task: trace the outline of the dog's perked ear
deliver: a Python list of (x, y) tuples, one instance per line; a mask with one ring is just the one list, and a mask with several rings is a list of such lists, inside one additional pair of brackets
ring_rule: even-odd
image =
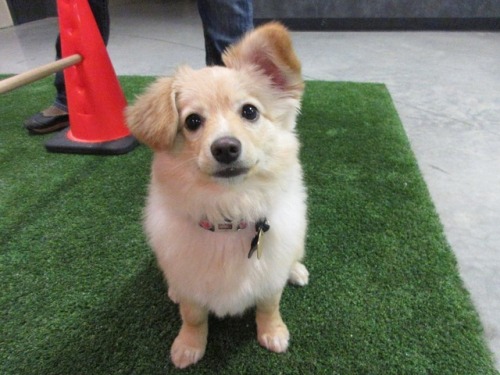
[(137, 97), (134, 104), (126, 108), (125, 114), (128, 127), (133, 135), (141, 142), (156, 150), (167, 149), (171, 147), (178, 131), (178, 114), (175, 102), (175, 93), (172, 86), (173, 79), (168, 77), (157, 79), (144, 93)]
[(277, 22), (271, 22), (259, 27), (245, 35), (238, 43), (230, 47), (224, 54), (222, 58), (224, 63), (228, 68), (237, 69), (242, 69), (246, 67), (254, 67), (270, 78), (272, 85), (278, 89), (291, 95), (295, 98), (300, 99), (304, 89), (304, 83), (301, 74), (301, 65), (293, 49), (292, 42), (288, 30), (281, 24)]

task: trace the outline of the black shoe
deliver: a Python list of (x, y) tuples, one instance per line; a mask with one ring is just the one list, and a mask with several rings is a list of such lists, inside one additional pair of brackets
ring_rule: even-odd
[(30, 134), (44, 134), (56, 131), (65, 128), (69, 126), (69, 118), (68, 114), (65, 114), (53, 116), (45, 116), (41, 111), (28, 119), (24, 121), (24, 126)]

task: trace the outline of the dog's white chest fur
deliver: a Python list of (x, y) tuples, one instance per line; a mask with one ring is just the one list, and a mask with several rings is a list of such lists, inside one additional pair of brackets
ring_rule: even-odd
[[(298, 252), (302, 252), (303, 238), (305, 234), (305, 192), (301, 180), (300, 168), (295, 168), (288, 181), (279, 188), (265, 194), (257, 190), (253, 199), (250, 193), (242, 194), (240, 202), (229, 193), (206, 198), (200, 197), (197, 209), (189, 206), (186, 201), (186, 189), (177, 189), (173, 181), (162, 187), (163, 177), (153, 176), (154, 183), (151, 187), (147, 206), (145, 227), (169, 286), (171, 296), (175, 299), (189, 299), (207, 308), (219, 316), (239, 314), (262, 299), (272, 295), (283, 288), (289, 277), (290, 270)], [(225, 199), (230, 199), (236, 212), (244, 211), (247, 204), (252, 206), (245, 211), (251, 212), (256, 206), (261, 208), (270, 225), (270, 230), (261, 236), (262, 256), (259, 260), (255, 254), (248, 259), (251, 242), (256, 233), (254, 225), (248, 225), (245, 229), (235, 232), (212, 232), (200, 227), (195, 217), (201, 218), (208, 211), (217, 209)], [(168, 157), (159, 155), (154, 159), (164, 167)], [(190, 200), (197, 200), (196, 192), (188, 193)], [(194, 211), (186, 216), (186, 208)], [(256, 200), (265, 198), (265, 202)]]

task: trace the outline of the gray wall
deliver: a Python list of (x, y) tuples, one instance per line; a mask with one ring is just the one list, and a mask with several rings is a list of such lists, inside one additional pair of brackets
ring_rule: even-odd
[(500, 0), (254, 0), (255, 16), (257, 23), (261, 20), (277, 19), (300, 26), (301, 23), (312, 28), (336, 28), (346, 28), (350, 25), (354, 28), (384, 28), (417, 28), (439, 28), (448, 29), (459, 28), (500, 29)]

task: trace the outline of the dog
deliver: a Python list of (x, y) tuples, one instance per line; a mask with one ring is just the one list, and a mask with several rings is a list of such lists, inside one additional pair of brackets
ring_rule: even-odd
[(273, 352), (286, 352), (289, 341), (289, 332), (280, 314), (279, 305), (282, 292), (288, 282), (302, 286), (308, 284), (309, 274), (303, 263), (306, 228), (306, 190), (299, 158), (299, 144), (295, 128), (305, 85), (301, 76), (301, 65), (294, 52), (289, 32), (280, 23), (272, 22), (252, 30), (223, 54), (224, 65), (194, 70), (185, 66), (180, 67), (172, 77), (159, 78), (126, 109), (127, 124), (132, 134), (154, 151), (151, 179), (145, 211), (144, 228), (166, 280), (170, 299), (179, 304), (182, 326), (171, 347), (171, 360), (176, 367), (184, 368), (197, 362), (203, 357), (207, 343), (209, 312), (218, 316), (237, 315), (256, 306), (257, 339), (262, 346)]

